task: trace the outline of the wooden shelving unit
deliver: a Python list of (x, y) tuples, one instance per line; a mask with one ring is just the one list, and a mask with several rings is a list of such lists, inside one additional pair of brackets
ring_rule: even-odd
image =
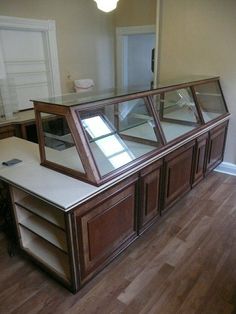
[(71, 279), (70, 270), (70, 265), (68, 251), (67, 237), (65, 225), (65, 218), (63, 212), (51, 205), (29, 194), (24, 191), (12, 186), (11, 190), (18, 232), (21, 246), (24, 251), (60, 278), (69, 283)]

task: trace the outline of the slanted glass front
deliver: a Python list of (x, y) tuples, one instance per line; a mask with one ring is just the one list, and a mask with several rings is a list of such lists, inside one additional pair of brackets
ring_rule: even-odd
[(190, 88), (183, 88), (172, 91), (169, 91), (153, 97), (154, 103), (158, 112), (162, 128), (167, 141), (168, 142), (191, 131), (196, 128), (200, 125), (200, 121), (195, 102)]
[(71, 133), (67, 122), (64, 116), (61, 116), (53, 114), (47, 117), (43, 116), (41, 112), (41, 117), (43, 133), (43, 137), (45, 150), (45, 154), (46, 160), (57, 164), (64, 167), (75, 170), (81, 173), (85, 173), (81, 160), (79, 156)]
[(101, 176), (103, 176), (125, 165), (154, 150), (162, 144), (154, 122), (149, 106), (146, 99), (138, 98), (140, 99), (131, 100), (113, 104), (104, 105), (98, 108), (93, 108), (85, 110), (76, 109), (77, 114), (82, 123), (89, 145), (91, 151)]
[(211, 82), (199, 85), (197, 85), (194, 87), (197, 99), (198, 102), (202, 112), (203, 117), (205, 122), (208, 122), (222, 115), (223, 114), (227, 113), (225, 103), (219, 85), (217, 81), (213, 82)]

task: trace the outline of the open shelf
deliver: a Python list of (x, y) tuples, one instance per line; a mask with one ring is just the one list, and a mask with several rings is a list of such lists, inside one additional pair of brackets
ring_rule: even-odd
[[(32, 196), (25, 193), (26, 194), (21, 197), (23, 198), (19, 198), (15, 201), (17, 205), (19, 205), (24, 208), (39, 216), (61, 228), (65, 230), (65, 222), (63, 213), (61, 212), (51, 205)], [(15, 188), (14, 191), (16, 190)]]
[(24, 250), (33, 257), (41, 263), (48, 267), (52, 271), (65, 280), (70, 282), (70, 272), (68, 255), (64, 253), (60, 250), (46, 241), (45, 241), (39, 237), (28, 230), (20, 226), (20, 230), (22, 245)]
[(67, 250), (66, 235), (64, 231), (47, 222), (47, 221), (35, 215), (28, 212), (22, 208), (20, 206), (16, 205), (16, 211), (18, 219), (18, 222), (23, 226), (30, 230), (57, 247), (62, 250), (66, 252), (67, 252)]

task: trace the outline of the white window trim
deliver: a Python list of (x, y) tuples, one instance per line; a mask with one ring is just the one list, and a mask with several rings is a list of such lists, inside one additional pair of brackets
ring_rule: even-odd
[[(5, 16), (0, 16), (0, 30), (8, 30), (6, 29), (16, 30), (37, 31), (44, 32), (46, 39), (48, 51), (49, 61), (50, 72), (51, 74), (52, 92), (55, 96), (57, 95), (61, 95), (61, 91), (60, 76), (58, 60), (57, 46), (56, 35), (56, 26), (55, 21), (51, 20), (45, 20), (29, 19), (13, 17)], [(1, 54), (0, 55), (0, 64), (3, 62)]]

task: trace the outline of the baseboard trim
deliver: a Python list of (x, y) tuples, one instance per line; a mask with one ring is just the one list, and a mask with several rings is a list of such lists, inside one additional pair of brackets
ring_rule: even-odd
[(215, 171), (236, 176), (236, 164), (234, 164), (226, 162), (222, 162), (219, 166), (214, 169)]

